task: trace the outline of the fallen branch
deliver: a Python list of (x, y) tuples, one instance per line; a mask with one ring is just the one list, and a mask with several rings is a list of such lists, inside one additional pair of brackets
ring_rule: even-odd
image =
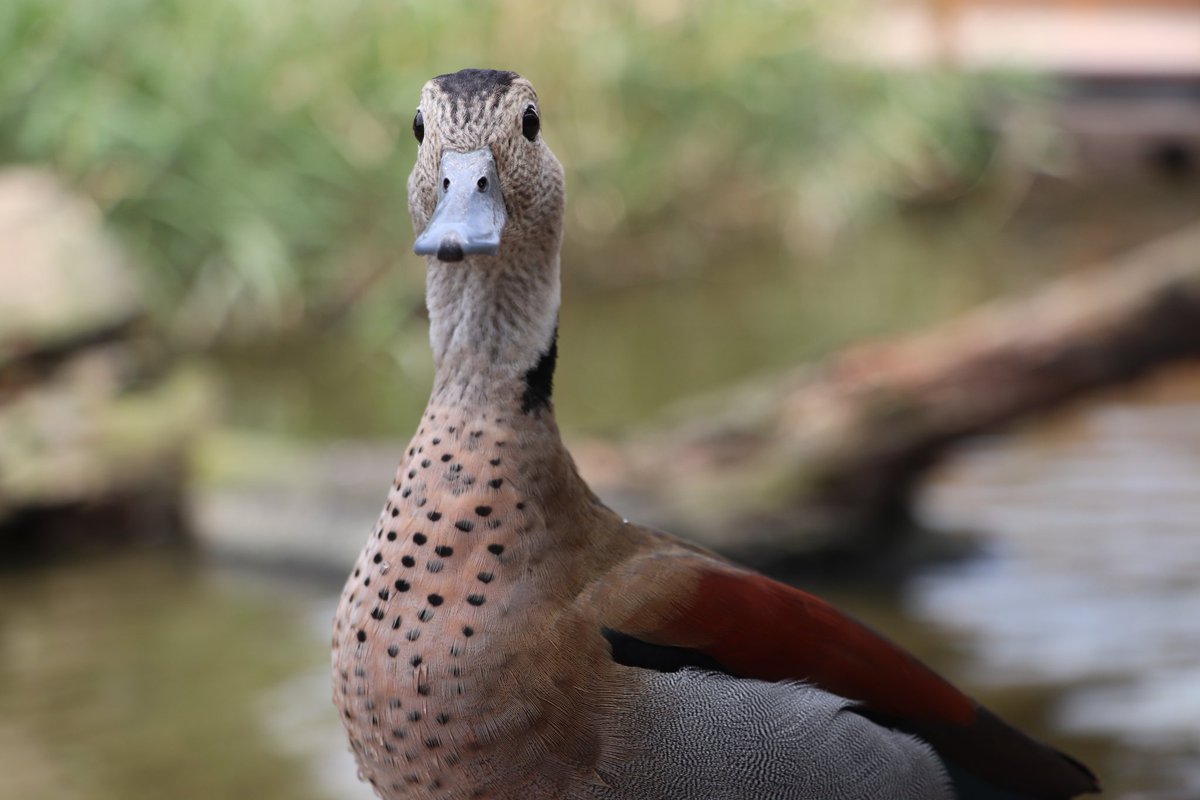
[(913, 527), (910, 503), (920, 479), (960, 441), (1053, 410), (1100, 389), (1127, 382), (1167, 362), (1200, 357), (1200, 228), (1199, 224), (1142, 247), (1110, 263), (1056, 281), (1030, 297), (993, 303), (924, 333), (896, 340), (855, 346), (822, 362), (713, 400), (723, 411), (692, 416), (686, 424), (639, 437), (615, 448), (579, 446), (583, 471), (624, 509), (723, 550), (767, 558), (829, 549), (863, 551), (896, 546)]

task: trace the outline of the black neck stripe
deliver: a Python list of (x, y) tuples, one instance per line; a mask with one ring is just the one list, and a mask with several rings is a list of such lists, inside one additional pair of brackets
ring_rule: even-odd
[(552, 395), (554, 374), (557, 356), (557, 328), (556, 326), (549, 348), (543, 352), (536, 365), (528, 370), (524, 377), (525, 387), (521, 409), (523, 413), (529, 414), (542, 409), (549, 408)]

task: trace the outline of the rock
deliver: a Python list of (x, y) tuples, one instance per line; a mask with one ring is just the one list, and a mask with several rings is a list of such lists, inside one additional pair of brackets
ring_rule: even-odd
[(123, 325), (142, 314), (142, 297), (133, 275), (113, 243), (103, 234), (101, 214), (95, 206), (71, 193), (49, 174), (25, 167), (0, 173), (0, 370), (19, 359), (66, 346), (70, 341)]
[(34, 550), (80, 544), (178, 536), (182, 532), (181, 493), (186, 449), (208, 406), (207, 381), (197, 371), (175, 366), (147, 320), (137, 277), (115, 243), (105, 233), (100, 211), (45, 172), (23, 168), (0, 173), (0, 558), (5, 544)]

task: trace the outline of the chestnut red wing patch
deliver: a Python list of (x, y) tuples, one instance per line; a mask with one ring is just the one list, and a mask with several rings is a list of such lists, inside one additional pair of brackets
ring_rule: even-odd
[(724, 671), (739, 677), (774, 681), (799, 679), (860, 703), (862, 713), (889, 726), (915, 733), (970, 771), (993, 785), (1039, 798), (1060, 798), (1099, 790), (1095, 776), (1079, 762), (1025, 735), (982, 707), (902, 648), (818, 597), (754, 573), (716, 567), (702, 570), (692, 597), (668, 623), (657, 630), (638, 634), (654, 643), (690, 649), (718, 663)]
[(695, 648), (716, 660), (735, 676), (767, 680), (802, 680), (861, 703), (874, 711), (893, 716), (968, 724), (975, 718), (974, 702), (903, 649), (818, 597), (762, 576), (747, 572), (711, 570), (700, 576), (692, 602), (674, 619), (653, 636), (658, 641)]

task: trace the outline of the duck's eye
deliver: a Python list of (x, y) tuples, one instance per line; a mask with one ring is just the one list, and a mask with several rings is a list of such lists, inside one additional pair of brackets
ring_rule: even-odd
[(422, 143), (423, 141), (425, 130), (422, 110), (418, 109), (412, 124), (413, 133), (418, 143)]
[(522, 134), (530, 141), (534, 141), (540, 129), (540, 120), (536, 110), (533, 105), (529, 105), (523, 113), (522, 120)]

